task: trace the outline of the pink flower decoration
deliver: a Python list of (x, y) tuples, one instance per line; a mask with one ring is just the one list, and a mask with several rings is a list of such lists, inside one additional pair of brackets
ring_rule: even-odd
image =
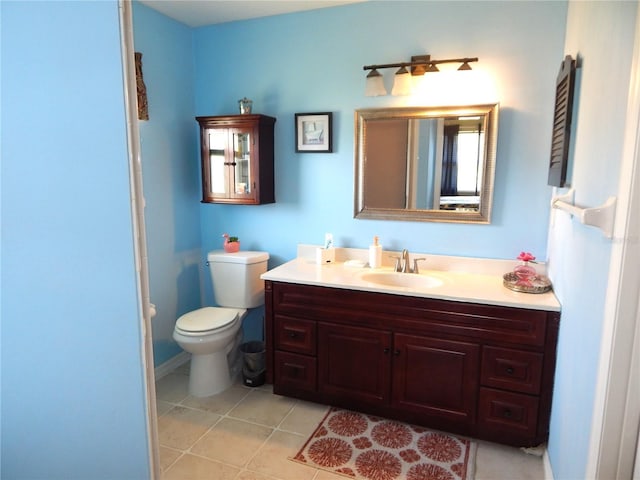
[(528, 261), (534, 261), (536, 257), (531, 254), (530, 252), (525, 252), (523, 250), (517, 258), (519, 260), (527, 262)]

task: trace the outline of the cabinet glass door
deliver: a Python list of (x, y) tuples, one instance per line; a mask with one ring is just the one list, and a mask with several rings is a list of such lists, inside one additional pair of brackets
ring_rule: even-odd
[(232, 131), (233, 158), (233, 168), (234, 172), (233, 179), (234, 184), (231, 185), (236, 196), (243, 196), (252, 194), (252, 186), (250, 181), (251, 177), (251, 164), (250, 160), (251, 156), (251, 137), (250, 132)]
[(200, 138), (202, 194), (202, 202), (245, 205), (255, 205), (275, 202), (273, 161), (274, 153), (273, 129), (276, 118), (260, 115), (230, 115), (218, 116), (196, 117), (200, 127)]
[(227, 196), (229, 192), (229, 180), (228, 165), (226, 148), (228, 139), (226, 130), (221, 129), (208, 129), (209, 158), (210, 164), (210, 185), (211, 193), (215, 196)]

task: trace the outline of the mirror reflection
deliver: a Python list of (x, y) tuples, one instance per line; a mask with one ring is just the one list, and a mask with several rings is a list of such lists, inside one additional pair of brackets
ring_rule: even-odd
[(356, 111), (356, 154), (355, 217), (404, 220), (489, 223), (494, 172), (498, 106), (493, 104), (461, 107), (368, 109)]

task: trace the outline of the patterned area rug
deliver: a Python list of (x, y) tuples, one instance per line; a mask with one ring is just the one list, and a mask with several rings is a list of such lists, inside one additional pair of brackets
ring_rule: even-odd
[(359, 480), (473, 480), (477, 444), (470, 440), (416, 426), (369, 415), (333, 408), (328, 413), (298, 453), (291, 460)]

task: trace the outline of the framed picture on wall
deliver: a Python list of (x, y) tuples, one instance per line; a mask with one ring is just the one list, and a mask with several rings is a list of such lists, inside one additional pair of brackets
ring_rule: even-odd
[(311, 153), (325, 153), (332, 152), (332, 112), (323, 112), (319, 113), (295, 113), (295, 126), (296, 152)]

